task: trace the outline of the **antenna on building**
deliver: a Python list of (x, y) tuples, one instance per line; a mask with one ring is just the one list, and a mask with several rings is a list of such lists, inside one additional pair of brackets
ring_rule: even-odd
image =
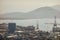
[(37, 29), (39, 29), (39, 21), (37, 19)]
[(39, 30), (39, 20), (37, 20), (36, 24), (37, 22), (36, 29), (38, 32)]

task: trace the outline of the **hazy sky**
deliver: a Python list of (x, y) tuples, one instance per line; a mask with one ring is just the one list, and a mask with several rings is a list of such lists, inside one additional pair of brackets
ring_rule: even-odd
[(28, 12), (40, 7), (49, 6), (60, 5), (60, 0), (0, 0), (0, 15), (1, 13), (14, 12)]

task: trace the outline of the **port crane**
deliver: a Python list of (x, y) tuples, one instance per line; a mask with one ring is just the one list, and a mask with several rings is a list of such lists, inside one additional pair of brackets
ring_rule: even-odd
[(58, 24), (56, 20), (56, 16), (55, 16), (54, 20), (55, 18), (54, 23), (44, 23), (47, 24), (53, 24), (53, 32), (57, 27), (57, 25), (60, 25), (60, 24)]
[(55, 18), (54, 23), (44, 23), (47, 24), (53, 24), (54, 27), (57, 27), (57, 25), (60, 25), (60, 24), (57, 24), (56, 17), (55, 15)]

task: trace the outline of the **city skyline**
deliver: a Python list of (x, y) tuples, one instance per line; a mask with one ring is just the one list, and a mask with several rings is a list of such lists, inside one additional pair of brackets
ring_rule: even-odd
[[(54, 23), (54, 20), (56, 19), (50, 18), (52, 19), (48, 18), (50, 19), (47, 18), (43, 19), (45, 18), (41, 19), (30, 19), (26, 20), (28, 19), (24, 20), (0, 20), (0, 23), (15, 23), (20, 26), (32, 26), (32, 25), (36, 27), (37, 27), (37, 22), (38, 20), (39, 28), (40, 30), (47, 31), (52, 31), (53, 25), (54, 24), (44, 24), (47, 23)], [(60, 24), (60, 19), (58, 17), (56, 21), (57, 21), (57, 24)], [(59, 27), (60, 27), (60, 25), (56, 26)]]
[[(24, 15), (23, 13), (29, 12), (33, 10), (38, 9), (37, 11), (35, 11), (29, 14), (31, 14), (33, 13), (33, 14), (36, 12), (36, 14), (34, 15), (34, 17), (33, 17), (33, 15), (28, 17), (29, 19), (25, 19), (25, 20), (20, 20), (20, 21), (17, 21), (15, 20), (18, 24), (20, 24), (20, 25), (36, 25), (36, 20), (38, 20), (38, 19), (35, 18), (36, 20), (33, 20), (31, 18), (34, 18), (35, 16), (40, 19), (39, 20), (40, 21), (39, 24), (41, 24), (40, 26), (42, 27), (41, 29), (46, 30), (46, 28), (47, 28), (47, 30), (51, 30), (52, 26), (51, 26), (51, 28), (49, 29), (49, 27), (47, 28), (47, 27), (44, 27), (45, 25), (44, 23), (45, 23), (45, 19), (47, 20), (49, 20), (50, 18), (47, 19), (45, 18), (43, 19), (43, 18), (39, 18), (41, 16), (41, 17), (45, 17), (46, 16), (48, 17), (47, 14), (50, 15), (50, 17), (51, 17), (51, 15), (52, 15), (52, 17), (53, 17), (57, 15), (58, 16), (59, 14), (54, 14), (52, 15), (53, 11), (56, 13), (58, 13), (58, 12), (56, 12), (55, 10), (52, 10), (52, 11), (50, 9), (49, 7), (53, 7), (54, 8), (54, 7), (59, 5), (60, 6), (60, 0), (0, 0), (0, 14), (8, 14), (9, 13), (11, 14), (11, 11), (12, 13), (17, 12), (18, 13), (18, 12), (24, 12), (22, 13), (23, 15), (22, 17), (23, 18)], [(45, 13), (45, 10), (44, 9), (48, 10), (49, 9), (49, 11), (48, 12), (46, 10), (47, 14), (42, 14), (42, 13)], [(15, 17), (16, 16), (16, 14), (15, 15), (13, 14), (13, 15), (11, 15), (11, 17)], [(47, 9), (45, 8), (43, 9), (43, 8), (40, 10), (41, 7), (47, 7)], [(52, 22), (53, 21), (54, 22), (53, 20), (55, 20), (51, 18), (51, 21), (49, 21), (49, 22)], [(52, 12), (51, 15), (50, 15), (50, 12)], [(41, 15), (39, 16), (38, 15), (41, 13)], [(60, 20), (58, 17), (57, 20)], [(2, 21), (0, 20), (1, 22), (4, 22), (3, 20)], [(6, 22), (10, 20), (6, 20)], [(42, 10), (42, 13), (41, 13), (41, 10)], [(7, 15), (7, 18), (9, 15)], [(14, 20), (11, 20), (11, 22)], [(4, 16), (2, 16), (3, 18)], [(20, 18), (20, 16), (18, 16)], [(35, 21), (34, 23), (33, 21)], [(60, 22), (60, 21), (57, 21)], [(50, 25), (47, 25), (50, 26)], [(45, 28), (45, 29), (42, 28)], [(58, 9), (60, 9), (58, 8)], [(43, 11), (44, 10), (44, 12)], [(25, 24), (25, 23), (27, 23)], [(38, 9), (39, 8), (39, 9)], [(38, 11), (39, 10), (39, 11)], [(50, 12), (49, 12), (50, 11)], [(40, 12), (40, 13), (39, 13)], [(38, 14), (37, 13), (38, 13)], [(14, 16), (13, 15), (14, 15)], [(36, 15), (37, 15), (37, 16)], [(29, 17), (30, 17), (30, 18)], [(30, 20), (29, 19), (30, 19)], [(48, 21), (47, 21), (48, 22)]]

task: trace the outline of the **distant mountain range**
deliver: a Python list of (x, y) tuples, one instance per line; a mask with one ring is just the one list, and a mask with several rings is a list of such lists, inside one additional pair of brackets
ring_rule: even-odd
[(57, 6), (53, 6), (53, 8), (59, 11), (60, 11), (60, 5), (55, 5)]
[(42, 7), (37, 9), (36, 9), (30, 12), (26, 13), (15, 12), (4, 14), (3, 13), (2, 18), (9, 18), (14, 19), (12, 18), (16, 19), (14, 18), (19, 19), (33, 19), (46, 18), (51, 18), (55, 16), (59, 17), (60, 19), (60, 12), (54, 8), (52, 7)]

